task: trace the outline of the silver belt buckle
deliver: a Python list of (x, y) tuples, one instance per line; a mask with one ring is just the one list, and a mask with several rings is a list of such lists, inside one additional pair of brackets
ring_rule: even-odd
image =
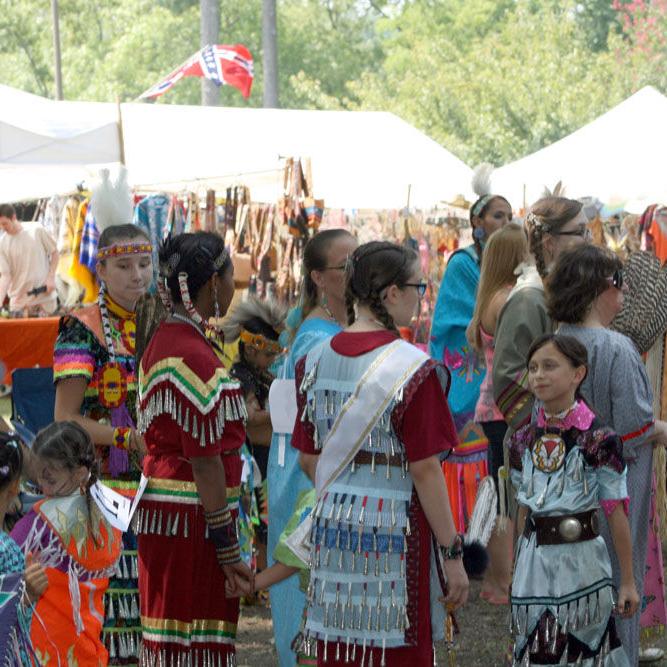
[(561, 520), (558, 527), (559, 534), (565, 542), (574, 542), (578, 540), (582, 533), (582, 525), (580, 521), (573, 517), (568, 517)]

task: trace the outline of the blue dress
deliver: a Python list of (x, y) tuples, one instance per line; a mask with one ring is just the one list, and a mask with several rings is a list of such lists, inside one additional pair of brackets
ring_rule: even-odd
[[(487, 441), (482, 429), (474, 420), (476, 406), (479, 398), (481, 385), (486, 372), (483, 360), (470, 348), (466, 336), (466, 330), (473, 316), (480, 275), (479, 260), (474, 246), (469, 246), (453, 254), (449, 260), (441, 283), (433, 316), (429, 352), (432, 357), (446, 366), (451, 373), (451, 384), (448, 401), (459, 436), (459, 444), (448, 457), (446, 465), (454, 467), (450, 473), (456, 477), (456, 483), (448, 474), (449, 491), (457, 529), (462, 532), (473, 508), (467, 506), (466, 498), (475, 497), (476, 488), (464, 490), (464, 478), (483, 476), (484, 470), (480, 468), (486, 459)], [(478, 470), (472, 475), (466, 475), (466, 466), (475, 466)]]
[[(277, 434), (273, 434), (269, 453), (268, 470), (268, 494), (269, 516), (268, 543), (269, 565), (273, 564), (273, 553), (278, 543), (280, 536), (294, 512), (301, 492), (312, 488), (312, 484), (299, 465), (299, 452), (291, 447), (291, 437), (284, 444), (284, 466), (279, 464), (279, 453), (282, 448)], [(271, 587), (270, 596), (275, 642), (281, 667), (293, 667), (296, 661), (296, 655), (291, 647), (292, 641), (299, 632), (306, 600), (304, 594), (300, 589), (297, 575)], [(284, 361), (287, 366), (275, 374), (277, 378), (294, 379), (296, 362), (310, 351), (314, 346), (340, 332), (342, 328), (336, 323), (318, 318), (313, 318), (303, 322), (300, 326)]]
[[(514, 665), (573, 664), (586, 666), (625, 667), (630, 664), (620, 640), (613, 615), (614, 604), (611, 560), (603, 537), (568, 543), (538, 545), (535, 531), (518, 539), (511, 593), (511, 626), (515, 641), (514, 650)], [(620, 438), (603, 424), (582, 402), (562, 420), (545, 424), (542, 408), (539, 413), (537, 424), (522, 427), (510, 438), (510, 461), (512, 482), (517, 491), (517, 502), (529, 510), (530, 518), (569, 516), (593, 510), (599, 512), (601, 504), (627, 502), (626, 471)]]

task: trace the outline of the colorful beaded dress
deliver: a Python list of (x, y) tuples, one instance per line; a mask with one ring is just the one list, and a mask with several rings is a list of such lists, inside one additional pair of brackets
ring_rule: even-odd
[[(98, 304), (87, 306), (62, 318), (54, 350), (54, 383), (69, 378), (85, 378), (87, 385), (81, 410), (84, 415), (98, 422), (120, 427), (132, 427), (135, 421), (136, 382), (135, 373), (135, 314), (122, 308), (102, 289)], [(109, 651), (109, 665), (137, 665), (141, 638), (137, 579), (138, 573), (136, 538), (130, 529), (123, 537), (123, 553), (117, 565), (105, 597), (103, 641)], [(98, 459), (101, 463), (101, 478), (104, 483), (123, 495), (131, 497), (136, 493), (141, 472), (138, 459), (123, 449), (112, 446), (96, 447)]]

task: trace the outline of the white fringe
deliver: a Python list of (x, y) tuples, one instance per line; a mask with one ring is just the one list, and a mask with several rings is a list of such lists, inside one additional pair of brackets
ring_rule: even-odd
[(496, 486), (493, 477), (488, 476), (480, 481), (478, 488), (475, 503), (466, 536), (466, 542), (470, 543), (476, 541), (486, 546), (488, 543), (494, 528), (496, 519)]

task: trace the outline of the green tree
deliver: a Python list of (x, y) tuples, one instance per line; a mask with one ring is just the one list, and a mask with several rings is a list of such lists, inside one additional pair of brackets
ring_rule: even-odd
[[(501, 164), (536, 150), (558, 139), (596, 117), (627, 95), (629, 83), (618, 75), (616, 58), (610, 51), (592, 52), (572, 6), (518, 0), (504, 4), (475, 0), (465, 0), (457, 13), (451, 8), (457, 3), (413, 3), (398, 17), (383, 27), (390, 35), (382, 70), (364, 76), (351, 86), (362, 100), (361, 109), (390, 109), (422, 129), (470, 164), (486, 161)], [(489, 5), (493, 5), (497, 13), (491, 14)]]

